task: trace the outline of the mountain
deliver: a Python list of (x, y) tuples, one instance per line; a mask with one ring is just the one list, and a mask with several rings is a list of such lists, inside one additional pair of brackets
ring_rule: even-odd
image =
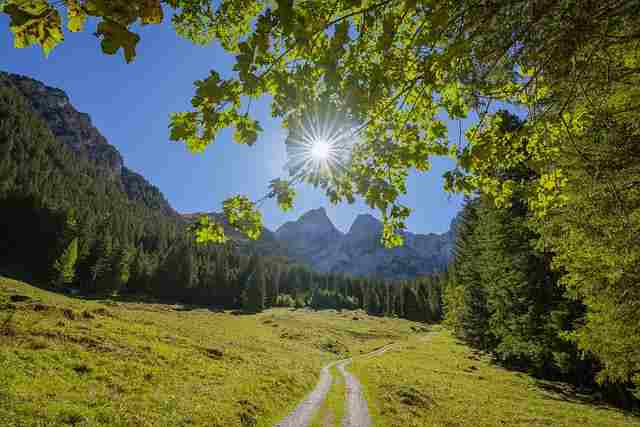
[(290, 256), (297, 260), (308, 264), (316, 270), (326, 272), (342, 272), (357, 276), (369, 276), (393, 279), (406, 279), (429, 273), (443, 270), (450, 260), (455, 238), (455, 218), (449, 231), (442, 234), (424, 234), (404, 233), (405, 244), (401, 247), (390, 249), (384, 248), (380, 242), (383, 225), (377, 218), (367, 214), (359, 215), (346, 234), (342, 233), (331, 223), (324, 208), (308, 211), (296, 221), (288, 222), (281, 226), (275, 233), (276, 238), (287, 246)]
[(110, 145), (104, 136), (93, 125), (89, 115), (76, 110), (66, 93), (59, 89), (50, 87), (39, 81), (23, 76), (0, 71), (0, 85), (9, 85), (18, 91), (29, 103), (31, 107), (43, 120), (56, 138), (72, 149), (75, 154), (92, 163), (104, 178), (117, 184), (126, 193), (130, 200), (141, 202), (151, 209), (158, 210), (165, 214), (175, 216), (175, 212), (159, 189), (147, 181), (144, 177), (125, 167), (122, 156), (114, 146)]
[(324, 208), (321, 208), (309, 211), (303, 215), (295, 222), (288, 222), (279, 227), (275, 233), (276, 239), (286, 245), (290, 254), (298, 260), (306, 263), (320, 271), (331, 271), (330, 265), (326, 264), (326, 260), (330, 258), (330, 252), (335, 249), (335, 243), (340, 242), (343, 234), (332, 224), (328, 217)]

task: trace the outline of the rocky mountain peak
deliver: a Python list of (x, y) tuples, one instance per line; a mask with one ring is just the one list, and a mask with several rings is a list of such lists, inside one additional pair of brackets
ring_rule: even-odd
[(349, 230), (348, 235), (370, 235), (375, 236), (381, 233), (383, 226), (382, 222), (376, 218), (372, 215), (368, 214), (359, 214), (356, 218)]
[(276, 234), (281, 236), (298, 235), (302, 234), (307, 235), (317, 235), (324, 234), (331, 237), (342, 235), (342, 234), (334, 225), (329, 218), (324, 207), (313, 209), (303, 214), (298, 220), (287, 222), (277, 229)]
[(41, 82), (28, 77), (4, 72), (0, 72), (0, 84), (9, 84), (19, 91), (29, 102), (36, 113), (43, 118), (55, 137), (67, 145), (76, 153), (94, 163), (105, 176), (112, 180), (118, 180), (122, 172), (123, 160), (118, 150), (107, 142), (103, 135), (94, 127), (88, 114), (77, 111), (70, 102), (68, 95), (62, 90), (48, 86)]
[(305, 213), (300, 217), (298, 221), (309, 222), (331, 222), (324, 207), (319, 208), (310, 210)]

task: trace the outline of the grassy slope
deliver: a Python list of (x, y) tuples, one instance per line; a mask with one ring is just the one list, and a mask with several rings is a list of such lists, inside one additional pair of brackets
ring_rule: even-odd
[[(255, 315), (237, 315), (200, 309), (185, 311), (176, 306), (157, 304), (98, 302), (72, 299), (0, 277), (0, 425), (59, 425), (75, 423), (89, 425), (201, 425), (229, 427), (247, 425), (268, 426), (285, 415), (315, 384), (321, 366), (331, 360), (370, 351), (389, 342), (406, 339), (410, 332), (411, 322), (370, 317), (360, 313), (316, 313), (278, 309)], [(28, 296), (28, 301), (10, 302), (12, 295)]]
[(371, 410), (376, 420), (376, 426), (392, 427), (463, 426), (578, 426), (640, 426), (640, 419), (605, 406), (599, 406), (583, 402), (574, 395), (560, 391), (567, 388), (560, 383), (540, 382), (524, 374), (509, 371), (493, 365), (487, 358), (456, 342), (447, 331), (434, 326), (434, 331), (427, 335), (414, 337), (396, 346), (388, 352), (375, 358), (357, 359), (351, 369), (365, 387)]

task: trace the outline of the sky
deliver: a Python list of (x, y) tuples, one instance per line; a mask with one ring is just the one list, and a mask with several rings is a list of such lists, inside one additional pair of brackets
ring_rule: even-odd
[[(45, 58), (39, 46), (15, 50), (6, 15), (0, 15), (0, 70), (28, 76), (65, 91), (76, 109), (89, 114), (95, 127), (120, 151), (127, 167), (141, 174), (160, 189), (174, 208), (181, 213), (220, 211), (223, 200), (233, 195), (244, 194), (257, 201), (267, 193), (268, 182), (272, 179), (286, 176), (284, 168), (286, 157), (284, 141), (286, 134), (279, 122), (271, 117), (268, 99), (253, 103), (252, 109), (264, 130), (253, 147), (234, 144), (230, 131), (223, 131), (203, 154), (191, 154), (183, 144), (169, 141), (169, 113), (189, 110), (195, 80), (206, 78), (210, 69), (216, 69), (224, 77), (230, 76), (234, 59), (215, 44), (205, 47), (197, 46), (177, 36), (169, 26), (152, 25), (136, 30), (141, 36), (134, 63), (126, 64), (120, 51), (115, 56), (104, 55), (90, 25), (84, 33), (65, 33), (65, 41)], [(462, 196), (446, 194), (443, 189), (442, 173), (451, 168), (453, 162), (445, 157), (433, 160), (433, 168), (427, 173), (410, 172), (407, 185), (407, 195), (400, 200), (414, 211), (407, 221), (408, 231), (416, 233), (441, 233), (448, 230), (450, 222), (462, 205)], [(261, 206), (265, 226), (273, 230), (287, 221), (294, 220), (310, 209), (325, 207), (332, 222), (342, 231), (347, 231), (358, 214), (368, 213), (380, 217), (362, 201), (332, 205), (322, 192), (308, 185), (299, 187), (293, 210), (283, 213), (271, 199)], [(450, 123), (451, 129), (457, 129), (457, 123)]]

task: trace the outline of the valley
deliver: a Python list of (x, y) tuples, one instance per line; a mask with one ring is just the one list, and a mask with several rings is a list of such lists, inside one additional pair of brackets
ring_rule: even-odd
[[(89, 300), (72, 298), (38, 289), (22, 282), (0, 277), (0, 419), (3, 426), (72, 425), (110, 426), (143, 425), (205, 425), (217, 427), (275, 426), (316, 386), (322, 365), (342, 359), (354, 358), (344, 369), (359, 380), (372, 422), (375, 427), (486, 426), (640, 426), (638, 419), (602, 404), (595, 405), (563, 383), (541, 381), (493, 365), (488, 357), (457, 342), (445, 329), (404, 320), (375, 317), (359, 311), (322, 311), (272, 309), (253, 316), (195, 306), (114, 299)], [(343, 417), (349, 413), (347, 390), (338, 368), (329, 369), (333, 384), (309, 425), (322, 427), (341, 426)]]
[(0, 28), (11, 41), (0, 48), (0, 233), (0, 427), (188, 427), (640, 427), (640, 0), (596, 0), (261, 1), (253, 0), (0, 0)]

